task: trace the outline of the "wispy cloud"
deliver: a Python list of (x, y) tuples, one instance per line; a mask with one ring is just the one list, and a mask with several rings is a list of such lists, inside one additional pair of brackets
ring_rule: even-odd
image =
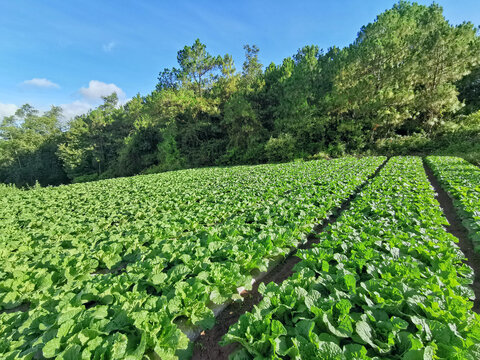
[(114, 41), (112, 41), (106, 44), (103, 44), (102, 47), (103, 51), (107, 53), (111, 52), (116, 46), (118, 44)]
[(115, 92), (118, 96), (120, 100), (124, 99), (126, 96), (124, 91), (116, 85), (112, 83), (108, 84), (97, 80), (91, 80), (88, 87), (81, 87), (79, 91), (82, 96), (86, 99), (91, 100), (100, 100), (102, 97), (110, 95)]
[(81, 87), (78, 92), (82, 96), (82, 100), (76, 100), (71, 103), (63, 104), (59, 105), (63, 108), (63, 117), (67, 120), (73, 119), (75, 117), (86, 113), (100, 104), (103, 97), (108, 96), (115, 92), (118, 96), (120, 104), (124, 104), (127, 100), (125, 92), (118, 86), (112, 83), (108, 84), (97, 80), (91, 80), (88, 85), (88, 87)]
[(32, 78), (34, 79), (24, 81), (22, 84), (23, 85), (31, 87), (44, 88), (59, 88), (61, 87), (57, 84), (45, 78)]
[(60, 105), (63, 111), (62, 114), (64, 118), (68, 120), (73, 118), (76, 116), (84, 114), (94, 107), (91, 103), (84, 101), (80, 101), (78, 100), (71, 103), (66, 104), (62, 104)]
[(0, 103), (0, 120), (1, 118), (9, 116), (14, 115), (14, 114), (18, 108), (16, 105), (12, 104), (6, 104)]

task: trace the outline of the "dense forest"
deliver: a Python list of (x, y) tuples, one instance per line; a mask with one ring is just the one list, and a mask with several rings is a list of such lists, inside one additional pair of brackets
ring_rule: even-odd
[(280, 64), (262, 65), (259, 61), (259, 47), (245, 44), (245, 58), (240, 71), (230, 55), (211, 55), (200, 39), (177, 52), (178, 66), (159, 72), (157, 88), (146, 96), (138, 95), (120, 106), (116, 93), (104, 98), (104, 103), (97, 108), (73, 119), (65, 126), (61, 125), (61, 108), (52, 106), (51, 110), (42, 114), (28, 104), (21, 107), (14, 116), (3, 118), (0, 125), (0, 181), (21, 186), (34, 184), (49, 185), (204, 166), (245, 164), (361, 154), (456, 153), (480, 162), (480, 39), (477, 27), (468, 22), (453, 26), (444, 18), (442, 8), (436, 4), (426, 6), (400, 1), (369, 24), (361, 28), (352, 44), (344, 48), (332, 47), (325, 51), (314, 45), (306, 46)]

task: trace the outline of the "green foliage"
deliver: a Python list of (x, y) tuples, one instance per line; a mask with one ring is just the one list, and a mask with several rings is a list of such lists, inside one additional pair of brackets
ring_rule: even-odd
[(66, 175), (56, 154), (57, 146), (62, 137), (59, 119), (61, 115), (60, 107), (55, 107), (41, 115), (31, 105), (25, 104), (18, 110), (14, 116), (3, 118), (0, 124), (0, 182), (11, 183), (21, 186), (34, 185), (37, 181), (43, 185), (53, 184), (57, 185), (67, 181)]
[(158, 143), (157, 148), (157, 165), (154, 165), (143, 171), (142, 173), (147, 174), (151, 174), (161, 172), (181, 169), (185, 167), (185, 160), (181, 156), (174, 136), (175, 134), (171, 127), (164, 130), (162, 134), (162, 141)]
[(374, 152), (386, 155), (404, 155), (409, 154), (428, 155), (432, 154), (441, 155), (452, 155), (462, 157), (475, 164), (480, 165), (480, 115), (478, 112), (465, 116), (459, 116), (452, 120), (443, 122), (434, 136), (430, 136), (424, 132), (416, 133), (409, 136), (396, 136), (377, 140), (373, 149)]
[(430, 153), (435, 147), (432, 140), (423, 133), (416, 133), (409, 136), (395, 136), (377, 140), (375, 144), (377, 151), (383, 154), (392, 156), (393, 155), (405, 155), (415, 153), (417, 154), (422, 153)]
[(197, 38), (192, 46), (186, 46), (177, 53), (177, 58), (180, 68), (177, 72), (177, 76), (185, 87), (193, 88), (197, 95), (202, 95), (202, 92), (209, 88), (211, 82), (215, 80), (215, 70), (218, 70), (222, 66), (223, 62), (221, 56), (214, 57), (206, 51), (206, 45), (201, 43)]
[(466, 114), (480, 110), (480, 65), (477, 65), (472, 71), (472, 72), (464, 77), (456, 83), (459, 93), (459, 100), (464, 102), (466, 106), (465, 107), (462, 112), (466, 113)]
[(271, 137), (265, 145), (265, 152), (268, 160), (272, 162), (287, 161), (292, 160), (295, 156), (295, 151), (296, 147), (295, 140), (290, 134), (282, 134), (277, 138)]
[(335, 143), (330, 143), (327, 149), (328, 154), (333, 157), (340, 157), (345, 155), (345, 153), (346, 147), (344, 143), (339, 142)]
[(159, 144), (158, 149), (158, 160), (165, 170), (176, 170), (180, 169), (184, 166), (184, 162), (180, 155), (175, 138), (175, 133), (171, 129), (167, 129), (163, 134), (163, 141)]
[(432, 131), (444, 114), (457, 111), (460, 106), (456, 93), (454, 82), (462, 78), (479, 61), (478, 40), (474, 26), (470, 22), (453, 27), (444, 19), (441, 7), (435, 4), (428, 7), (401, 1), (392, 8), (378, 16), (376, 21), (362, 28), (354, 44), (344, 50), (344, 54), (339, 61), (339, 69), (335, 80), (331, 106), (335, 113), (343, 114), (362, 123), (364, 129), (372, 129), (376, 137), (388, 135), (408, 123), (410, 128)]
[(254, 163), (258, 158), (262, 156), (263, 151), (251, 151), (254, 149), (261, 149), (267, 133), (259, 119), (258, 113), (252, 108), (252, 103), (249, 99), (249, 94), (237, 92), (228, 101), (225, 105), (223, 124), (228, 128), (228, 151), (235, 153), (228, 159), (231, 161), (246, 163)]
[(480, 215), (479, 211), (480, 207), (480, 168), (469, 163), (461, 158), (441, 156), (430, 156), (425, 159), (430, 166), (444, 188), (452, 197), (465, 226), (469, 229), (470, 235), (477, 251), (480, 251)]
[(156, 86), (156, 90), (158, 91), (167, 90), (175, 90), (179, 88), (180, 87), (179, 72), (176, 68), (171, 69), (165, 68), (161, 73), (160, 71), (158, 78), (158, 82)]
[[(217, 305), (240, 298), (238, 287), (251, 288), (252, 275), (266, 269), (306, 240), (305, 234), (356, 191), (386, 158), (372, 157), (358, 160), (351, 158), (282, 164), (186, 170), (54, 187), (36, 188), (26, 191), (0, 186), (0, 299), (0, 359), (45, 357), (49, 358), (140, 359), (157, 356), (163, 359), (176, 359), (188, 346), (189, 340), (181, 330), (200, 331), (214, 325), (213, 310)], [(274, 331), (281, 332), (281, 325)]]
[(99, 175), (95, 173), (93, 174), (88, 174), (75, 177), (72, 179), (72, 183), (81, 183), (90, 182), (94, 181), (99, 180)]
[(255, 45), (250, 46), (249, 44), (244, 45), (245, 55), (246, 58), (243, 64), (243, 70), (242, 74), (244, 79), (247, 84), (252, 84), (260, 78), (262, 74), (262, 65), (258, 58), (259, 48)]
[(121, 176), (139, 174), (144, 169), (156, 164), (156, 157), (155, 150), (163, 139), (161, 129), (158, 128), (149, 115), (141, 115), (134, 123), (135, 131), (132, 133), (125, 139), (123, 147), (119, 150), (119, 154), (116, 166), (118, 174)]
[[(474, 162), (478, 157), (478, 147), (467, 147), (469, 136), (477, 137), (478, 127), (467, 125), (470, 113), (477, 110), (480, 54), (480, 40), (477, 29), (468, 21), (456, 26), (447, 23), (439, 4), (427, 6), (400, 0), (393, 7), (378, 15), (375, 21), (362, 27), (353, 43), (345, 48), (332, 47), (325, 51), (314, 45), (305, 46), (279, 64), (271, 63), (264, 71), (259, 60), (259, 48), (255, 45), (244, 45), (245, 57), (241, 71), (237, 71), (231, 54), (213, 55), (199, 39), (177, 52), (178, 66), (160, 71), (156, 90), (142, 98), (139, 94), (121, 107), (113, 93), (96, 109), (74, 119), (55, 136), (46, 135), (58, 115), (58, 108), (41, 117), (31, 106), (25, 105), (14, 118), (4, 118), (0, 138), (0, 181), (31, 185), (37, 179), (43, 184), (56, 184), (94, 173), (101, 179), (135, 174), (201, 166), (251, 164), (273, 161), (284, 161), (298, 157), (306, 158), (320, 152), (325, 152), (334, 157), (350, 154), (403, 154), (433, 152), (440, 154), (462, 154)], [(52, 175), (45, 170), (53, 166)]]
[(480, 317), (471, 310), (474, 295), (470, 286), (474, 277), (473, 270), (463, 262), (464, 257), (453, 242), (459, 241), (443, 228), (447, 223), (423, 168), (422, 159), (411, 157), (391, 159), (373, 180), (362, 190), (338, 219), (323, 232), (311, 249), (298, 251), (297, 256), (302, 260), (295, 266), (295, 274), (280, 284), (260, 284), (259, 290), (264, 297), (259, 305), (242, 316), (223, 338), (222, 344), (238, 343), (242, 349), (231, 359), (384, 359), (475, 359), (480, 353)]
[(461, 124), (464, 127), (468, 129), (476, 130), (480, 130), (480, 110), (477, 111), (472, 113), (467, 116), (463, 117), (460, 118)]
[[(128, 111), (118, 108), (118, 98), (115, 93), (104, 98), (104, 104), (84, 115), (77, 117), (70, 122), (69, 128), (64, 137), (64, 141), (58, 146), (58, 156), (63, 162), (66, 173), (72, 179), (81, 175), (96, 173), (99, 175), (106, 171), (111, 163), (116, 159), (125, 139), (132, 129), (132, 120)], [(139, 101), (138, 97), (132, 101), (131, 108), (135, 108), (135, 102)]]

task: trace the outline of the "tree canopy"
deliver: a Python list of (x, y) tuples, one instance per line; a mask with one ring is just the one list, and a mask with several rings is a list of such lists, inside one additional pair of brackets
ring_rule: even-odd
[(104, 98), (104, 103), (88, 113), (72, 119), (66, 128), (60, 127), (61, 109), (56, 107), (42, 114), (26, 103), (14, 116), (3, 118), (0, 127), (0, 180), (21, 185), (32, 184), (37, 180), (44, 185), (178, 169), (189, 167), (282, 161), (324, 153), (333, 156), (375, 151), (387, 139), (420, 135), (432, 139), (439, 134), (462, 127), (464, 116), (480, 110), (480, 43), (478, 29), (470, 22), (452, 25), (444, 18), (442, 8), (435, 3), (429, 6), (401, 1), (361, 28), (352, 44), (342, 49), (334, 46), (324, 50), (315, 45), (305, 46), (279, 64), (270, 63), (265, 69), (259, 59), (260, 48), (252, 44), (244, 45), (245, 59), (239, 72), (231, 55), (212, 55), (199, 39), (177, 52), (178, 66), (160, 72), (155, 90), (143, 97), (139, 94), (124, 105), (120, 105), (116, 93)]

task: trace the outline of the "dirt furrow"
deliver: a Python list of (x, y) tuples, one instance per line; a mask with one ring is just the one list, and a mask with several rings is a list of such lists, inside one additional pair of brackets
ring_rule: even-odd
[(480, 313), (480, 254), (474, 250), (473, 244), (468, 235), (468, 231), (462, 222), (456, 210), (452, 199), (446, 191), (441, 186), (430, 167), (424, 161), (423, 163), (427, 176), (437, 195), (436, 197), (450, 225), (446, 227), (447, 231), (459, 239), (459, 247), (467, 259), (466, 264), (473, 268), (475, 274), (475, 278), (474, 282), (471, 286), (474, 291), (476, 298), (474, 302), (473, 311)]
[[(293, 253), (287, 257), (266, 275), (261, 281), (254, 283), (251, 291), (246, 291), (242, 293), (243, 301), (231, 303), (216, 317), (216, 324), (212, 329), (204, 331), (195, 341), (192, 360), (217, 360), (228, 359), (228, 356), (236, 349), (237, 345), (233, 344), (223, 347), (218, 344), (223, 335), (227, 333), (230, 326), (237, 322), (241, 315), (251, 310), (261, 301), (262, 297), (258, 290), (259, 283), (266, 283), (274, 282), (279, 284), (292, 275), (294, 266), (301, 260)], [(314, 229), (312, 233), (308, 235), (308, 241), (297, 248), (299, 249), (308, 249), (319, 240), (317, 235), (324, 231), (328, 225), (334, 223), (344, 210), (349, 207), (350, 203), (357, 195), (379, 172), (384, 166), (388, 159), (377, 168), (377, 169), (363, 184), (359, 186), (355, 192), (338, 207), (334, 210), (334, 214), (317, 225)]]

